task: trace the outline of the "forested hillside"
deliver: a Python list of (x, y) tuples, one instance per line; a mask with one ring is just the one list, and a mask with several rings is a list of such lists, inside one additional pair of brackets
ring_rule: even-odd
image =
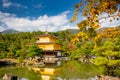
[(1, 32), (3, 34), (10, 34), (19, 33), (19, 31), (11, 29), (8, 29)]
[[(61, 31), (57, 32), (49, 32), (49, 34), (51, 34), (57, 37), (57, 39), (56, 43), (58, 43), (62, 45), (62, 53), (63, 55), (71, 57), (71, 59), (77, 59), (79, 58), (88, 63), (89, 62), (94, 62), (94, 64), (101, 66), (102, 64), (102, 66), (106, 65), (106, 69), (110, 68), (109, 69), (109, 70), (105, 71), (106, 73), (104, 74), (113, 75), (114, 71), (110, 72), (106, 72), (110, 70), (116, 70), (118, 68), (120, 61), (120, 29), (118, 28), (107, 28), (102, 30), (98, 33), (93, 35), (95, 36), (94, 37), (88, 34), (86, 34), (83, 32), (78, 32), (77, 34), (73, 34), (73, 32), (68, 30)], [(30, 57), (35, 57), (35, 55), (39, 55), (41, 54), (37, 54), (42, 52), (42, 50), (38, 48), (38, 47), (35, 43), (37, 39), (36, 37), (40, 35), (45, 34), (45, 32), (39, 31), (36, 31), (32, 32), (21, 32), (13, 34), (4, 34), (0, 33), (0, 58), (14, 58), (20, 60), (20, 61)], [(119, 74), (114, 74), (117, 75)], [(74, 33), (76, 33), (75, 31)], [(95, 57), (97, 58), (94, 58)]]
[[(29, 47), (32, 46), (36, 46), (36, 45), (35, 43), (37, 38), (36, 37), (40, 35), (45, 33), (46, 32), (39, 31), (35, 31), (33, 32), (23, 32), (15, 33), (9, 34), (11, 33), (7, 34), (4, 34), (0, 33), (0, 58), (23, 58), (23, 59), (27, 57), (29, 57), (29, 52), (28, 54), (29, 50)], [(51, 34), (57, 37), (58, 39), (56, 42), (60, 44), (63, 44), (64, 46), (65, 51), (64, 49), (63, 52), (64, 53), (66, 53), (67, 47), (66, 45), (70, 42), (71, 39), (73, 34), (71, 34), (67, 31), (69, 30), (64, 30), (66, 31), (53, 32), (49, 32), (49, 34)]]

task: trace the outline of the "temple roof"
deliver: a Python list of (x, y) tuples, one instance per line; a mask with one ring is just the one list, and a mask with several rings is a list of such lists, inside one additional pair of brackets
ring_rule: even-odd
[(37, 36), (37, 38), (42, 37), (47, 37), (58, 38), (56, 36), (49, 34), (46, 30), (45, 34)]

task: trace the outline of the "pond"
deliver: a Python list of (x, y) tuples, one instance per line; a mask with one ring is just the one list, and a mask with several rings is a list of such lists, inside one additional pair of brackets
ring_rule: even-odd
[(12, 75), (17, 76), (22, 80), (41, 80), (41, 76), (33, 71), (27, 70), (29, 69), (25, 67), (15, 66), (7, 66), (5, 67), (0, 67), (0, 80), (2, 80), (2, 77), (7, 73), (12, 73)]
[(102, 69), (95, 66), (91, 64), (86, 64), (82, 63), (79, 61), (65, 61), (67, 62), (63, 61), (62, 62), (58, 61), (60, 62), (51, 63), (47, 63), (45, 67), (37, 67), (31, 66), (27, 67), (13, 66), (0, 67), (0, 78), (2, 78), (3, 77), (5, 73), (11, 73), (16, 76), (18, 76), (20, 80), (79, 80), (83, 79), (85, 80), (89, 78), (92, 78), (92, 80), (96, 80), (93, 78), (97, 75), (98, 75), (102, 74), (103, 70)]

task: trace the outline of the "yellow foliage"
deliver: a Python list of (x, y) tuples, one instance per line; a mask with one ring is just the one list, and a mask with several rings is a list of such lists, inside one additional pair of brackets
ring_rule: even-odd
[(99, 22), (94, 22), (94, 23), (93, 27), (92, 25), (93, 29), (96, 29), (100, 27), (98, 23)]
[(71, 20), (71, 22), (75, 22), (77, 19), (76, 15), (75, 17), (74, 15)]
[(96, 42), (103, 38), (103, 37), (106, 38), (114, 38), (120, 35), (120, 30), (116, 28), (108, 28), (101, 31), (101, 32), (97, 34), (97, 35), (94, 39), (95, 43)]
[(120, 11), (118, 14), (119, 18), (120, 16)]
[(91, 8), (91, 12), (95, 12), (95, 8)]
[(79, 32), (79, 33), (75, 35), (75, 36), (71, 41), (74, 45), (76, 42), (88, 40), (88, 35), (87, 34), (83, 32)]
[[(79, 11), (82, 11), (82, 15), (85, 17), (86, 17), (87, 20), (84, 20), (88, 22), (81, 22), (78, 24), (77, 24), (79, 28), (86, 28), (84, 27), (89, 26), (95, 29), (99, 27), (100, 27), (99, 24), (98, 20), (99, 22), (99, 19), (95, 17), (97, 16), (98, 17), (98, 16), (105, 12), (111, 15), (111, 17), (115, 17), (111, 14), (113, 14), (117, 11), (117, 7), (116, 6), (120, 3), (116, 0), (109, 0), (111, 1), (107, 0), (109, 1), (105, 0), (83, 0), (83, 1), (75, 5), (75, 10), (73, 18), (72, 18), (71, 22), (73, 22), (77, 19), (76, 16), (79, 16), (75, 14), (77, 13), (78, 15)], [(97, 25), (96, 23), (92, 26), (91, 26), (87, 23), (90, 21), (93, 22), (98, 22), (98, 23)], [(120, 11), (118, 14), (119, 18), (120, 16)], [(83, 3), (86, 3), (84, 6)], [(110, 22), (112, 21), (111, 19)], [(109, 17), (108, 15), (107, 17)], [(106, 18), (105, 16), (104, 18)]]
[[(78, 4), (76, 4), (76, 6), (73, 18), (72, 18), (71, 22), (73, 22), (77, 20), (78, 15), (75, 14), (80, 12), (78, 11), (82, 11), (82, 14), (86, 19), (76, 25), (82, 30), (85, 30), (88, 26), (94, 30), (95, 30), (100, 27), (99, 19), (103, 19), (103, 18), (105, 19), (109, 17), (113, 17), (115, 19), (119, 20), (119, 18), (116, 18), (114, 15), (114, 14), (117, 10), (117, 7), (116, 7), (119, 3), (119, 1), (117, 0), (81, 0), (83, 1)], [(101, 33), (97, 34), (97, 36), (93, 39), (97, 42), (98, 42), (103, 38), (113, 38), (119, 35), (120, 35), (120, 31), (117, 30), (113, 28), (111, 29), (110, 27), (109, 29), (103, 30)], [(72, 41), (73, 42), (77, 42), (81, 40), (84, 40), (89, 37), (87, 36), (88, 37), (83, 36), (83, 35), (80, 31)], [(104, 12), (109, 14), (110, 15), (102, 18), (99, 18), (99, 15), (103, 15), (101, 14), (104, 13)], [(120, 18), (120, 11), (117, 16), (119, 16)], [(83, 5), (84, 1), (87, 4)], [(112, 22), (112, 20), (109, 21)], [(93, 32), (89, 33), (90, 34)], [(86, 34), (88, 34), (87, 32)]]

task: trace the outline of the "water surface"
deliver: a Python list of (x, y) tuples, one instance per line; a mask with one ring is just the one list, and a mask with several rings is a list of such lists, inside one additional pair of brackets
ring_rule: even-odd
[(62, 62), (58, 62), (50, 64), (51, 63), (45, 65), (47, 66), (44, 67), (38, 67), (32, 66), (28, 67), (12, 66), (0, 67), (0, 78), (2, 78), (3, 77), (5, 73), (11, 73), (16, 76), (17, 76), (21, 79), (26, 80), (24, 79), (31, 80), (66, 80), (64, 79), (69, 80), (77, 80), (84, 79), (93, 78), (97, 75), (103, 74), (102, 73), (102, 69), (97, 67), (97, 66), (92, 65), (94, 64), (88, 64), (82, 63), (79, 61), (70, 61), (64, 62), (64, 61)]

